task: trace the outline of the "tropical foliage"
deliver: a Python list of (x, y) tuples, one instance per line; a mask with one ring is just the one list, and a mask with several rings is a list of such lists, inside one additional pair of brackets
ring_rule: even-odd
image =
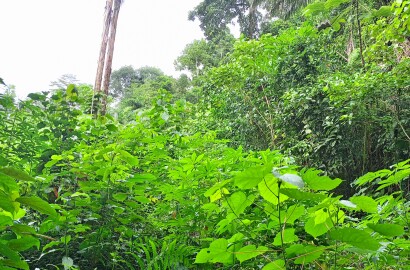
[[(390, 4), (379, 1), (349, 1), (327, 0), (312, 3), (287, 20), (278, 19), (265, 24), (258, 39), (243, 37), (233, 42), (231, 36), (223, 36), (226, 43), (218, 45), (214, 40), (201, 40), (188, 45), (176, 62), (177, 67), (192, 73), (175, 79), (156, 68), (127, 66), (111, 73), (111, 114), (97, 115), (92, 113), (98, 105), (90, 86), (68, 84), (48, 92), (30, 94), (26, 100), (18, 102), (10, 89), (0, 96), (0, 269), (295, 269), (408, 269), (410, 254), (409, 226), (410, 214), (410, 114), (409, 1), (396, 1)], [(220, 49), (217, 54), (208, 54), (213, 48)]]

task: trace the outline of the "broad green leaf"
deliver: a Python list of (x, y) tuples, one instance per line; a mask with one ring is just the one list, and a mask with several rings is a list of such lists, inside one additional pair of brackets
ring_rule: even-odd
[(36, 233), (35, 229), (29, 226), (21, 224), (14, 224), (10, 229), (15, 233), (18, 235), (29, 234), (36, 234)]
[(5, 243), (0, 243), (0, 253), (1, 257), (5, 257), (16, 261), (20, 260), (20, 256), (18, 252), (9, 248)]
[(299, 205), (292, 205), (287, 209), (285, 214), (281, 216), (282, 220), (280, 221), (283, 223), (293, 224), (295, 221), (297, 219), (302, 216), (305, 212), (305, 209), (303, 205), (297, 206)]
[(128, 152), (124, 150), (120, 150), (117, 152), (119, 152), (121, 159), (125, 161), (129, 164), (133, 166), (137, 166), (139, 165), (139, 161), (138, 158), (132, 155)]
[(13, 250), (16, 251), (24, 251), (31, 248), (31, 247), (36, 246), (38, 249), (40, 245), (40, 243), (38, 239), (31, 236), (26, 236), (18, 239), (13, 239), (9, 241), (8, 242), (8, 247)]
[(19, 188), (16, 182), (12, 177), (5, 174), (1, 172), (0, 173), (0, 186), (1, 184), (4, 188), (5, 189), (7, 188), (9, 190), (18, 190)]
[(214, 241), (211, 243), (209, 248), (203, 249), (197, 254), (196, 258), (195, 263), (205, 263), (209, 262), (218, 263), (216, 262), (225, 263), (229, 263), (229, 259), (231, 259), (233, 254), (229, 253), (227, 250), (228, 245), (228, 241), (227, 240), (222, 238), (223, 239), (218, 239)]
[(397, 224), (367, 224), (367, 228), (368, 227), (374, 231), (378, 232), (379, 234), (390, 237), (399, 236), (403, 235), (405, 232), (403, 227)]
[(3, 215), (0, 215), (0, 226), (8, 226), (13, 224), (13, 221), (11, 217)]
[(301, 177), (297, 175), (293, 174), (286, 174), (279, 176), (280, 179), (287, 183), (298, 187), (299, 188), (303, 188), (305, 184), (304, 183)]
[(118, 131), (118, 127), (116, 125), (112, 124), (107, 124), (106, 126), (107, 130), (115, 132), (116, 131)]
[(213, 195), (216, 191), (224, 187), (224, 186), (232, 181), (230, 178), (229, 180), (227, 180), (217, 183), (206, 191), (204, 194), (204, 196), (209, 197)]
[(404, 179), (406, 179), (409, 175), (410, 177), (410, 168), (408, 169), (400, 170), (396, 172), (392, 175), (386, 179), (379, 182), (378, 184), (381, 185), (376, 189), (379, 190), (380, 190), (389, 186), (394, 185), (399, 183)]
[(142, 203), (151, 203), (151, 202), (147, 197), (143, 196), (135, 196), (134, 199), (135, 200)]
[(316, 191), (322, 190), (329, 191), (334, 189), (339, 186), (342, 182), (342, 180), (338, 179), (333, 179), (333, 181), (330, 177), (326, 176), (320, 176), (319, 174), (323, 173), (322, 171), (313, 169), (310, 169), (303, 172), (302, 173), (302, 177), (305, 183), (312, 189)]
[(20, 181), (33, 182), (35, 181), (35, 179), (26, 173), (26, 172), (9, 167), (5, 167), (7, 168), (0, 168), (0, 172), (11, 177)]
[(50, 204), (43, 200), (37, 197), (20, 197), (15, 200), (21, 203), (21, 204), (26, 205), (40, 212), (41, 213), (53, 216), (57, 215), (57, 214), (54, 208), (51, 207)]
[(238, 191), (230, 196), (224, 203), (227, 208), (231, 211), (237, 216), (238, 216), (244, 212), (246, 208), (252, 204), (254, 200), (254, 196), (252, 195), (251, 194), (248, 198), (244, 192)]
[(249, 168), (242, 172), (236, 175), (234, 179), (234, 184), (240, 188), (241, 189), (250, 189), (257, 186), (260, 182), (264, 179), (265, 175), (270, 173), (270, 168), (266, 166), (257, 166), (259, 167), (255, 167)]
[(13, 269), (18, 268), (16, 269), (29, 270), (29, 266), (27, 262), (26, 261), (18, 260), (0, 260), (0, 266), (4, 265), (5, 266), (14, 267), (12, 268), (3, 268), (6, 270)]
[(4, 191), (0, 189), (0, 209), (3, 209), (8, 212), (13, 213), (16, 211), (14, 203), (11, 199), (9, 195), (4, 192)]
[(294, 263), (297, 264), (304, 264), (309, 263), (319, 258), (326, 248), (327, 247), (309, 245), (305, 246), (301, 244), (296, 244), (291, 246), (285, 250), (287, 257), (291, 259), (295, 257)]
[(158, 178), (155, 175), (151, 174), (137, 174), (131, 177), (132, 178), (127, 179), (127, 182), (138, 183), (143, 183), (156, 180)]
[(285, 265), (285, 261), (283, 260), (276, 260), (266, 265), (261, 269), (264, 270), (286, 270)]
[(118, 201), (123, 202), (128, 196), (128, 194), (126, 193), (117, 193), (113, 195), (113, 198)]
[(292, 243), (298, 240), (299, 239), (295, 234), (295, 229), (293, 228), (287, 228), (282, 232), (278, 232), (275, 237), (273, 243), (273, 245), (278, 246), (282, 245), (282, 244), (281, 233), (282, 235), (284, 244), (291, 243)]
[(326, 219), (326, 221), (322, 223), (317, 224), (315, 223), (315, 219), (316, 218), (312, 217), (306, 223), (304, 228), (306, 232), (316, 238), (317, 237), (324, 234), (330, 230), (333, 226), (332, 220), (330, 218)]
[(291, 198), (301, 201), (311, 201), (316, 202), (324, 200), (326, 197), (326, 195), (317, 193), (308, 192), (304, 192), (297, 189), (281, 188), (280, 192), (282, 193), (280, 194), (284, 194)]
[(368, 233), (362, 230), (351, 228), (339, 228), (341, 229), (337, 229), (330, 232), (330, 237), (331, 239), (340, 241), (351, 245), (361, 249), (371, 250), (376, 251), (380, 246), (379, 242), (378, 242)]
[(221, 188), (223, 189), (218, 189), (214, 194), (210, 196), (210, 202), (214, 202), (222, 198), (223, 193), (224, 195), (229, 194), (229, 191), (225, 188)]
[[(280, 202), (282, 202), (288, 199), (288, 196), (281, 194), (279, 198), (279, 184), (278, 179), (273, 177), (273, 175), (267, 175), (263, 181), (259, 183), (258, 188), (261, 196), (267, 201), (275, 205), (279, 204), (278, 200), (280, 197)], [(294, 186), (286, 183), (281, 183), (284, 188), (290, 187), (297, 188)]]
[(378, 203), (371, 198), (372, 197), (364, 196), (355, 196), (350, 198), (350, 201), (355, 204), (358, 208), (368, 213), (377, 213), (377, 211)]
[(268, 248), (263, 246), (259, 246), (257, 249), (255, 245), (250, 245), (243, 247), (238, 251), (234, 254), (236, 254), (236, 257), (240, 262), (241, 263), (245, 261), (253, 258), (268, 251)]

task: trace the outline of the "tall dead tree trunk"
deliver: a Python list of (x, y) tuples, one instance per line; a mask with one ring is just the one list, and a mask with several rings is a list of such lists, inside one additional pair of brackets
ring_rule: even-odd
[(94, 90), (96, 92), (100, 92), (101, 90), (102, 81), (105, 59), (106, 53), (110, 27), (112, 16), (112, 10), (113, 0), (107, 0), (105, 9), (104, 22), (103, 28), (102, 39), (99, 56), (96, 77), (95, 81)]
[[(106, 0), (106, 5), (105, 10), (103, 30), (102, 39), (98, 63), (96, 76), (94, 88), (94, 95), (102, 96), (101, 101), (101, 114), (105, 114), (106, 110), (108, 90), (109, 86), (109, 82), (111, 74), (111, 69), (114, 47), (117, 23), (121, 4), (122, 4), (123, 0)], [(91, 113), (93, 113), (94, 103), (91, 109)], [(95, 115), (99, 112), (94, 111)]]
[(108, 42), (107, 54), (104, 72), (104, 76), (103, 87), (104, 97), (102, 105), (102, 114), (105, 114), (106, 110), (106, 107), (107, 97), (109, 93), (109, 87), (112, 68), (112, 64), (114, 49), (116, 33), (117, 25), (119, 14), (120, 9), (122, 2), (122, 0), (115, 0), (114, 5), (110, 27), (110, 34)]

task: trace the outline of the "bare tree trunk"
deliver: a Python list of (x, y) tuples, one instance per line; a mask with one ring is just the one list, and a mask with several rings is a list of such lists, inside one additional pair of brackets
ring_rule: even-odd
[(94, 89), (95, 92), (100, 92), (101, 90), (102, 79), (104, 67), (106, 53), (110, 27), (112, 16), (112, 10), (113, 0), (107, 0), (105, 9), (104, 22), (101, 45), (98, 63)]
[(104, 77), (103, 86), (104, 96), (102, 104), (102, 112), (100, 112), (104, 115), (106, 111), (107, 101), (107, 97), (109, 93), (109, 86), (112, 68), (112, 64), (114, 49), (115, 39), (116, 35), (117, 23), (119, 15), (120, 8), (122, 3), (122, 0), (115, 0), (113, 12), (110, 26), (109, 33), (110, 33), (108, 43), (107, 58), (105, 63), (104, 74), (103, 79)]

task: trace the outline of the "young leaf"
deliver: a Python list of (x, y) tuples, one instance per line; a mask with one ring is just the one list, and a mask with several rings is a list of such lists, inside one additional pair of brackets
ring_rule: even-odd
[(40, 212), (41, 213), (53, 216), (57, 215), (57, 214), (54, 208), (53, 208), (45, 201), (37, 197), (20, 197), (16, 199), (16, 201), (28, 206)]
[(351, 245), (361, 249), (370, 250), (376, 251), (380, 246), (379, 242), (378, 242), (368, 233), (362, 230), (351, 228), (339, 228), (341, 229), (337, 229), (330, 232), (330, 237), (331, 239), (340, 241)]

